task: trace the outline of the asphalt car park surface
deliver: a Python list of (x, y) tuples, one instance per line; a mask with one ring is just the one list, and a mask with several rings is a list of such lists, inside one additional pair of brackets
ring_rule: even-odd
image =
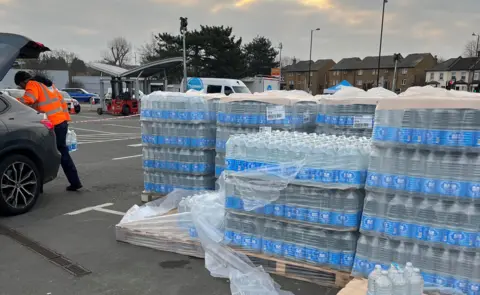
[[(143, 173), (141, 163), (140, 124), (138, 117), (96, 121), (100, 119), (112, 119), (109, 115), (99, 116), (86, 106), (79, 115), (73, 115), (70, 127), (77, 132), (79, 149), (72, 154), (84, 186), (81, 191), (72, 193), (64, 190), (68, 184), (61, 170), (58, 178), (44, 187), (44, 193), (32, 211), (24, 215), (0, 219), (0, 226), (17, 231), (92, 273), (77, 277), (11, 238), (0, 231), (0, 295), (48, 294), (52, 295), (95, 294), (130, 295), (137, 294), (200, 295), (231, 294), (228, 281), (211, 277), (202, 260), (167, 252), (162, 252), (122, 243), (116, 242), (114, 228), (121, 218), (121, 214), (135, 204), (140, 204), (140, 196), (143, 186)], [(298, 295), (309, 294), (336, 294), (337, 290), (324, 288), (313, 284), (275, 277), (277, 283)], [(108, 210), (98, 211), (87, 209), (101, 205)]]

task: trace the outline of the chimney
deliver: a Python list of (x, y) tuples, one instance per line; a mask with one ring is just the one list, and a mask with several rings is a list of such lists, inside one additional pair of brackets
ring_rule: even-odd
[(295, 56), (292, 61), (292, 63), (294, 66), (297, 62), (297, 60)]
[(438, 64), (438, 56), (436, 55), (435, 54), (434, 59), (436, 64)]

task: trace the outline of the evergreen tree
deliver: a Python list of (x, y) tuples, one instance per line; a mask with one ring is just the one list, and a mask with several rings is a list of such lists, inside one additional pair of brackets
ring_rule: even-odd
[(244, 50), (246, 65), (246, 73), (248, 76), (263, 75), (270, 75), (272, 68), (278, 67), (278, 63), (276, 60), (277, 52), (272, 45), (271, 41), (264, 37), (258, 36), (249, 43), (244, 46)]

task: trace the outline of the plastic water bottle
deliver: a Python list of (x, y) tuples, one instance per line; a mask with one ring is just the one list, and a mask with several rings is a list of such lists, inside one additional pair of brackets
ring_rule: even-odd
[(71, 151), (77, 151), (77, 136), (74, 130), (71, 130)]
[(411, 262), (407, 262), (405, 265), (404, 271), (404, 275), (407, 281), (410, 280), (411, 277), (413, 273), (414, 268), (412, 263)]
[(68, 148), (68, 149), (71, 153), (72, 149), (72, 131), (69, 129), (68, 128), (66, 139), (66, 144)]
[(386, 271), (382, 271), (380, 276), (375, 280), (374, 287), (375, 291), (375, 295), (392, 295), (393, 293), (393, 287), (392, 283), (388, 277), (388, 272)]
[(398, 269), (397, 274), (392, 281), (393, 285), (393, 295), (409, 295), (408, 292), (408, 287), (409, 287), (407, 282), (405, 279), (403, 270), (399, 270)]
[(378, 294), (375, 292), (375, 282), (382, 274), (382, 269), (381, 265), (377, 265), (379, 264), (375, 265), (374, 271), (371, 272), (368, 277), (368, 295), (374, 295)]
[(478, 295), (480, 291), (480, 253), (477, 252), (474, 259), (473, 264), (473, 271), (471, 277), (469, 281), (468, 290), (468, 295)]
[(414, 268), (413, 273), (409, 281), (409, 294), (412, 295), (423, 295), (424, 281), (419, 269), (418, 268)]

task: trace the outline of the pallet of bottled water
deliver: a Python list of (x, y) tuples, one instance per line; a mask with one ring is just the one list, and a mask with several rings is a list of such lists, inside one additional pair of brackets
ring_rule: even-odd
[(216, 114), (217, 99), (198, 93), (186, 93), (154, 92), (142, 100), (141, 123), (143, 150), (144, 184), (146, 193), (166, 194), (177, 188), (197, 191), (214, 189), (215, 158)]
[(319, 96), (318, 102), (319, 102), (316, 120), (316, 132), (320, 133), (350, 136), (371, 136), (374, 123), (376, 105), (379, 100), (386, 97), (396, 97), (396, 94), (382, 88), (373, 88), (366, 92), (356, 88), (353, 87), (349, 88), (343, 88), (333, 95), (325, 95)]
[[(480, 155), (475, 143), (480, 132), (480, 115), (478, 99), (463, 97), (449, 97), (449, 93), (439, 90), (428, 96), (407, 95), (397, 100), (386, 99), (379, 102), (376, 113), (372, 142), (374, 146), (370, 157), (366, 185), (367, 195), (365, 199), (360, 232), (366, 237), (379, 244), (375, 251), (364, 254), (359, 240), (357, 248), (357, 258), (362, 265), (361, 255), (365, 255), (365, 260), (388, 264), (392, 262), (401, 263), (399, 255), (388, 256), (389, 248), (394, 244), (409, 248), (410, 261), (422, 266), (425, 283), (447, 288), (453, 288), (467, 294), (479, 294), (480, 275), (478, 271), (478, 258), (480, 251), (480, 172)], [(377, 258), (377, 252), (385, 256)]]
[(229, 126), (249, 128), (268, 126), (274, 129), (286, 130), (313, 131), (315, 127), (315, 120), (317, 108), (317, 103), (311, 96), (291, 96), (280, 93), (273, 95), (232, 95), (220, 99), (220, 103), (218, 104), (217, 121), (217, 126)]
[(283, 181), (287, 180), (293, 184), (299, 184), (336, 189), (363, 188), (365, 182), (368, 163), (368, 156), (371, 150), (369, 138), (347, 137), (343, 136), (310, 134), (296, 132), (274, 131), (252, 134), (231, 136), (226, 145), (226, 169), (229, 174), (246, 177), (261, 177)]

